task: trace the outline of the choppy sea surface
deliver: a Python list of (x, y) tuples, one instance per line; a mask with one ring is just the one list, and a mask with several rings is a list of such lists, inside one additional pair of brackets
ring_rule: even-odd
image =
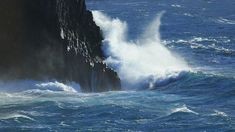
[[(79, 84), (73, 83), (64, 84), (55, 80), (50, 80), (46, 82), (42, 82), (31, 80), (20, 80), (5, 82), (0, 81), (0, 131), (175, 131), (196, 131), (235, 131), (235, 7), (235, 1), (229, 0), (199, 0), (195, 1), (191, 0), (145, 0), (86, 0), (88, 9), (93, 10), (94, 19), (98, 25), (100, 25), (104, 35), (104, 51), (108, 57), (107, 62), (112, 67), (117, 70), (123, 81), (123, 90), (121, 91), (98, 93), (84, 93), (80, 92)], [(155, 28), (154, 24), (156, 24), (156, 35), (149, 31)], [(146, 43), (151, 43), (150, 46), (142, 46)], [(129, 78), (136, 79), (133, 83)], [(129, 72), (133, 70), (139, 72)], [(145, 55), (151, 53), (148, 57)]]

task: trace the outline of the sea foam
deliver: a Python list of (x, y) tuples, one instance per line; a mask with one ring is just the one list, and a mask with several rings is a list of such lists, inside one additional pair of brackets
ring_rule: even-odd
[[(151, 88), (154, 87), (155, 83), (165, 79), (174, 78), (183, 71), (187, 71), (190, 69), (186, 62), (180, 57), (176, 54), (172, 52), (161, 43), (160, 31), (161, 19), (162, 15), (163, 17), (164, 12), (159, 13), (149, 25), (144, 32), (138, 39), (134, 41), (128, 40), (127, 35), (128, 27), (127, 23), (117, 18), (111, 18), (103, 13), (99, 11), (93, 11), (94, 20), (98, 26), (100, 26), (102, 31), (105, 38), (103, 42), (103, 48), (107, 56), (106, 63), (117, 71), (122, 81), (122, 85), (126, 88), (134, 85), (134, 87), (138, 86), (143, 87), (138, 84), (143, 82), (147, 84), (147, 87)], [(164, 82), (163, 80), (159, 82)]]

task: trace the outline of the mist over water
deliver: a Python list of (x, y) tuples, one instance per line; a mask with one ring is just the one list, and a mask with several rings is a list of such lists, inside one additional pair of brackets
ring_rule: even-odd
[(146, 29), (140, 36), (137, 40), (132, 41), (127, 39), (127, 35), (128, 27), (127, 23), (117, 18), (112, 18), (99, 11), (93, 11), (94, 20), (98, 26), (100, 26), (105, 38), (103, 48), (107, 56), (106, 62), (117, 71), (122, 81), (124, 87), (137, 86), (141, 86), (140, 83), (147, 82), (148, 86), (147, 87), (151, 88), (154, 84), (151, 83), (161, 82), (165, 80), (173, 77), (177, 77), (182, 71), (187, 71), (190, 69), (186, 62), (176, 54), (172, 52), (168, 49), (161, 43), (160, 31), (161, 22), (161, 18), (165, 12), (163, 11), (157, 14), (156, 16)]

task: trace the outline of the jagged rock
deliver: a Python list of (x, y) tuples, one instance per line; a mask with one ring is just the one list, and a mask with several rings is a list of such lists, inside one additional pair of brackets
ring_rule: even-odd
[(1, 0), (0, 3), (0, 75), (1, 80), (18, 79), (31, 79), (42, 80), (55, 79), (66, 82), (67, 81), (72, 81), (77, 82), (81, 85), (83, 92), (98, 92), (110, 90), (120, 90), (120, 80), (116, 72), (110, 69), (102, 62), (104, 58), (101, 48), (102, 37), (101, 32), (99, 27), (95, 25), (91, 12), (86, 9), (85, 2), (84, 0)]

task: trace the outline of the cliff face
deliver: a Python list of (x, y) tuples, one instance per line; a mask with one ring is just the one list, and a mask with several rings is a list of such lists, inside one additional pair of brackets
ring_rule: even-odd
[(34, 79), (39, 80), (56, 79), (62, 81), (73, 81), (79, 83), (85, 92), (98, 92), (110, 90), (120, 90), (120, 81), (116, 73), (110, 69), (102, 62), (104, 58), (101, 48), (101, 44), (102, 38), (100, 28), (94, 24), (91, 12), (86, 9), (85, 2), (84, 0), (1, 0), (0, 5), (0, 78), (4, 80), (15, 79)]

